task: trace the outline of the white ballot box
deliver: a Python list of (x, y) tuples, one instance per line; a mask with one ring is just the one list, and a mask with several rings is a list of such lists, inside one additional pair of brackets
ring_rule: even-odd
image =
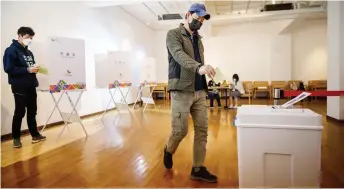
[(291, 187), (320, 187), (321, 171), (321, 146), (322, 128), (322, 116), (308, 109), (273, 109), (272, 106), (243, 106), (238, 108), (235, 124), (237, 127), (238, 153), (239, 188), (249, 188), (264, 187), (275, 188), (280, 187), (284, 188)]

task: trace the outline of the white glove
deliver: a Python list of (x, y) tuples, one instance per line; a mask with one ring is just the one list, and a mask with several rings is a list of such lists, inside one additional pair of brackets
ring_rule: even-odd
[(216, 73), (215, 69), (211, 66), (209, 65), (204, 65), (200, 67), (198, 71), (199, 74), (202, 75), (206, 74), (211, 78), (215, 77)]

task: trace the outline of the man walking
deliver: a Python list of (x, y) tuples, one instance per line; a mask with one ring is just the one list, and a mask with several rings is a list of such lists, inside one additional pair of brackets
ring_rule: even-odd
[(204, 65), (204, 48), (198, 31), (201, 27), (204, 20), (209, 20), (210, 16), (206, 11), (205, 5), (196, 3), (191, 5), (189, 10), (185, 17), (185, 23), (180, 25), (178, 28), (170, 30), (167, 35), (167, 44), (169, 67), (169, 74), (168, 89), (171, 93), (171, 104), (172, 108), (171, 119), (172, 131), (164, 150), (164, 164), (167, 169), (171, 169), (173, 165), (172, 157), (183, 138), (187, 135), (188, 129), (188, 116), (191, 113), (193, 119), (195, 136), (194, 137), (193, 160), (193, 167), (191, 171), (191, 179), (202, 180), (208, 182), (217, 182), (217, 177), (207, 171), (204, 164), (206, 153), (206, 147), (208, 132), (208, 118), (206, 104), (206, 96), (207, 86), (205, 74), (212, 78), (216, 74), (214, 68), (209, 65)]
[(32, 144), (40, 141), (45, 140), (46, 137), (40, 134), (37, 129), (36, 117), (37, 109), (37, 98), (36, 87), (38, 87), (38, 81), (35, 74), (39, 71), (39, 67), (35, 65), (34, 57), (32, 53), (28, 48), (35, 34), (31, 28), (27, 27), (20, 27), (17, 33), (18, 35), (18, 40), (13, 40), (11, 46), (7, 48), (4, 54), (3, 61), (3, 66), (5, 71), (8, 75), (8, 81), (11, 86), (12, 92), (14, 96), (15, 104), (15, 109), (12, 124), (12, 134), (14, 146), (15, 148), (19, 148), (23, 145), (20, 140), (22, 119), (25, 115), (26, 110), (27, 108), (27, 122), (30, 133), (32, 137)]

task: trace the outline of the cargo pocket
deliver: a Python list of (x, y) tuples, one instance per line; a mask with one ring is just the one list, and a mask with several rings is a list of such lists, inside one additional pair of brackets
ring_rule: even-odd
[(171, 123), (172, 127), (172, 134), (174, 138), (178, 140), (182, 140), (187, 134), (188, 130), (187, 121), (186, 119), (186, 126), (185, 123), (185, 114), (187, 113), (184, 113), (176, 111), (172, 111), (171, 115), (172, 117)]

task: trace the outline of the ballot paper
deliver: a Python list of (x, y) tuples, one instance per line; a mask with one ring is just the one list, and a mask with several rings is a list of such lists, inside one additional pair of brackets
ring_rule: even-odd
[(225, 81), (225, 78), (223, 74), (219, 68), (220, 67), (216, 67), (215, 69), (216, 75), (211, 79), (213, 79), (215, 83), (222, 82), (224, 79)]
[(302, 93), (291, 100), (281, 105), (281, 107), (286, 108), (287, 108), (304, 99), (311, 95), (311, 93), (306, 92), (302, 92)]
[(46, 75), (48, 74), (48, 69), (43, 67), (40, 67), (38, 73), (40, 73)]

